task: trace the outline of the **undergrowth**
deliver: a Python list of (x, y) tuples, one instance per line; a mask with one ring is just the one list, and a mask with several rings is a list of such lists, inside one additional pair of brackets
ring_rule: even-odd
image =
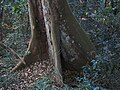
[[(90, 65), (86, 66), (83, 67), (83, 77), (75, 77), (77, 80), (79, 84), (78, 84), (76, 89), (79, 90), (105, 90), (110, 88), (105, 84), (107, 83), (103, 80), (106, 80), (112, 78), (112, 75), (115, 75), (117, 71), (118, 73), (120, 70), (120, 52), (119, 54), (120, 49), (120, 45), (119, 41), (120, 41), (119, 31), (120, 27), (120, 22), (119, 24), (120, 18), (119, 13), (115, 17), (111, 12), (111, 7), (104, 8), (106, 9), (104, 10), (100, 10), (100, 8), (97, 8), (97, 9), (92, 11), (92, 14), (89, 10), (89, 8), (84, 9), (86, 8), (82, 4), (78, 3), (78, 0), (72, 1), (74, 0), (69, 0), (69, 3), (76, 18), (78, 18), (79, 22), (83, 27), (85, 30), (87, 25), (86, 24), (85, 20), (80, 20), (80, 18), (85, 17), (83, 18), (90, 17), (97, 23), (98, 22), (102, 24), (99, 29), (98, 26), (94, 23), (90, 26), (89, 27), (90, 23), (87, 28), (89, 28), (93, 27), (92, 29), (88, 31), (89, 34), (93, 42), (95, 42), (95, 45), (99, 53), (96, 58), (96, 59), (91, 61)], [(26, 9), (25, 12), (24, 10), (25, 16), (23, 20), (21, 19), (24, 15), (23, 13), (20, 17), (18, 13), (16, 12), (21, 13), (19, 9), (18, 11), (14, 8), (12, 8), (12, 12), (6, 15), (4, 22), (0, 23), (2, 27), (3, 31), (3, 35), (4, 37), (2, 41), (3, 43), (12, 48), (21, 56), (23, 56), (27, 47), (27, 41), (29, 40), (30, 34), (29, 27), (28, 19), (26, 19), (28, 16), (28, 12), (25, 13)], [(12, 67), (16, 65), (15, 57), (9, 52), (0, 47), (0, 61), (1, 59), (0, 63), (0, 87), (7, 87), (14, 82), (16, 82), (16, 76), (17, 75), (8, 73)], [(73, 88), (65, 84), (61, 87), (60, 87), (56, 85), (51, 81), (49, 77), (46, 76), (44, 79), (38, 80), (36, 82), (34, 86), (29, 89), (34, 90), (75, 90), (75, 88)], [(8, 20), (10, 24), (11, 22), (13, 26), (10, 26), (10, 28), (5, 27), (6, 24), (8, 24)], [(12, 16), (13, 14), (14, 12), (16, 16)], [(88, 5), (89, 7), (92, 5)], [(8, 9), (9, 8), (5, 9), (8, 10)], [(15, 5), (16, 6), (17, 2)], [(6, 16), (9, 15), (8, 17)]]

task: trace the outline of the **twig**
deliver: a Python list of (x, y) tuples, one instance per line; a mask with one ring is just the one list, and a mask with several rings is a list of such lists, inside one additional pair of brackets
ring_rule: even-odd
[(22, 61), (22, 63), (26, 64), (22, 57), (21, 57), (11, 48), (7, 46), (1, 42), (0, 41), (0, 46), (5, 49), (9, 51), (13, 54), (14, 54), (14, 56)]

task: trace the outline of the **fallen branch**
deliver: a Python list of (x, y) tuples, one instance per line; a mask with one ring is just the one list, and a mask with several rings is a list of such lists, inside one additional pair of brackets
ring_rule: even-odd
[(11, 52), (16, 58), (20, 59), (22, 63), (26, 64), (22, 57), (21, 57), (11, 48), (7, 46), (1, 42), (0, 41), (0, 46), (5, 49)]
[(14, 68), (12, 68), (11, 72), (10, 70), (11, 73), (17, 70), (23, 63), (21, 60)]

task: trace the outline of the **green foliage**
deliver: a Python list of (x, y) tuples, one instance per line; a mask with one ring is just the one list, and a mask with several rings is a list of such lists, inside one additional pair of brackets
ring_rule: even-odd
[[(119, 72), (120, 68), (120, 57), (119, 59), (120, 54), (118, 53), (120, 50), (120, 44), (119, 42), (120, 38), (119, 34), (120, 24), (120, 4), (120, 0), (116, 3), (116, 6), (119, 12), (118, 11), (117, 15), (113, 15), (112, 9), (110, 5), (105, 8), (103, 0), (97, 0), (95, 1), (91, 0), (87, 0), (86, 3), (87, 3), (85, 8), (82, 5), (84, 0), (81, 0), (81, 3), (79, 3), (79, 0), (74, 0), (76, 1), (68, 0), (70, 1), (70, 5), (72, 8), (73, 13), (76, 17), (78, 19), (81, 17), (83, 18), (83, 16), (86, 20), (78, 20), (83, 28), (88, 32), (91, 38), (96, 44), (95, 44), (99, 53), (96, 59), (97, 60), (92, 60), (91, 65), (83, 68), (84, 75), (85, 76), (77, 80), (84, 83), (85, 82), (87, 87), (87, 85), (89, 85), (91, 86), (93, 90), (105, 90), (102, 88), (97, 86), (97, 84), (93, 82), (104, 80), (102, 79), (107, 80), (107, 77), (104, 78), (104, 76), (109, 76), (109, 80), (111, 78), (113, 73), (118, 72)], [(90, 23), (86, 23), (89, 22), (87, 19), (89, 19), (90, 17), (91, 19)], [(99, 25), (98, 23), (99, 21)]]
[(36, 85), (32, 87), (31, 90), (41, 90), (39, 89), (48, 90), (52, 90), (51, 84), (50, 86), (51, 80), (50, 82), (48, 78), (45, 78), (41, 80), (37, 80), (35, 84)]
[[(95, 41), (98, 50), (99, 54), (96, 59), (97, 60), (92, 60), (89, 66), (87, 66), (83, 67), (83, 75), (85, 76), (78, 78), (78, 80), (79, 84), (77, 90), (107, 90), (105, 89), (97, 86), (94, 82), (100, 80), (104, 78), (103, 76), (109, 76), (116, 71), (118, 71), (119, 73), (120, 67), (120, 52), (119, 54), (120, 49), (120, 45), (119, 41), (120, 39), (118, 33), (119, 35), (120, 25), (120, 13), (119, 11), (117, 15), (116, 16), (112, 14), (112, 10), (111, 6), (104, 8), (104, 4), (103, 0), (87, 0), (87, 4), (83, 3), (79, 3), (80, 0), (69, 0), (69, 3), (72, 9), (73, 13), (79, 21), (81, 23), (81, 22), (85, 22), (85, 20), (82, 21), (78, 19), (82, 17), (86, 18), (89, 17), (103, 25), (99, 26), (102, 28), (98, 28), (97, 26), (93, 25), (93, 28), (97, 28), (96, 30), (88, 31), (90, 35), (92, 40)], [(3, 43), (12, 48), (21, 56), (23, 56), (27, 47), (26, 44), (30, 35), (29, 27), (27, 6), (26, 1), (28, 0), (7, 0), (7, 2), (2, 3), (1, 0), (0, 1), (0, 5), (5, 8), (4, 9), (5, 14), (4, 19), (0, 21), (0, 24), (3, 31), (4, 38)], [(0, 56), (1, 54), (4, 60), (4, 65), (0, 65), (0, 87), (5, 87), (9, 86), (12, 82), (16, 81), (15, 79), (15, 75), (11, 74), (7, 74), (9, 69), (15, 65), (14, 59), (15, 59), (9, 52), (0, 47)], [(49, 78), (45, 77), (45, 78), (41, 80), (37, 80), (35, 84), (36, 85), (31, 88), (33, 90), (42, 90), (40, 89), (47, 90), (72, 90), (74, 89), (65, 84), (63, 87), (57, 87)], [(120, 10), (120, 0), (116, 0), (118, 1), (116, 7)], [(4, 25), (5, 24), (10, 25), (10, 28), (3, 27)], [(84, 23), (85, 25), (81, 24), (86, 28), (91, 28)], [(108, 29), (104, 29), (104, 27), (105, 25), (105, 28), (109, 28)]]
[(12, 83), (16, 81), (15, 74), (11, 74), (7, 75), (4, 75), (0, 76), (0, 87), (7, 87)]
[(112, 8), (110, 7), (106, 7), (103, 11), (104, 15), (107, 15), (112, 12)]
[(27, 4), (27, 0), (9, 0), (7, 1), (0, 1), (3, 8), (4, 6), (4, 9), (10, 11), (10, 13), (15, 14), (19, 14), (19, 16), (22, 15), (24, 15), (22, 14), (27, 12), (26, 8), (27, 10), (26, 2)]
[(55, 81), (50, 77), (53, 76), (51, 77), (56, 77), (57, 74), (57, 76), (59, 75), (55, 72), (51, 73), (51, 74), (46, 76), (42, 79), (37, 80), (35, 84), (29, 89), (32, 90), (91, 90), (92, 89), (90, 85), (90, 84), (83, 83), (75, 84), (77, 86), (74, 88), (66, 84), (61, 85), (56, 81)]
[(18, 0), (18, 2), (13, 2), (12, 5), (13, 6), (12, 9), (12, 14), (16, 14), (16, 13), (20, 15), (22, 15), (27, 12), (26, 7), (27, 9), (26, 5), (26, 1), (28, 0)]
[[(0, 33), (2, 32), (3, 37), (2, 39), (2, 43), (3, 43), (7, 46), (11, 48), (22, 57), (24, 54), (27, 48), (27, 46), (26, 42), (29, 40), (30, 34), (28, 18), (27, 2), (27, 0), (2, 0), (5, 2), (0, 1), (0, 8), (3, 7), (4, 9), (3, 8), (4, 15), (2, 19), (1, 21), (0, 19), (0, 26), (1, 24)], [(16, 82), (16, 75), (12, 74), (9, 73), (12, 68), (16, 65), (16, 57), (8, 51), (3, 48), (0, 47), (0, 59), (1, 59), (0, 61), (2, 60), (2, 62), (0, 62), (0, 84), (0, 88), (2, 87), (6, 88), (10, 86), (11, 84)]]
[(60, 87), (56, 85), (54, 85), (56, 84), (52, 82), (49, 78), (46, 77), (40, 80), (37, 80), (34, 86), (29, 89), (32, 90), (77, 90), (75, 89), (80, 90), (91, 90), (91, 86), (90, 85), (86, 85), (81, 83), (78, 85), (76, 89), (73, 88), (65, 84), (61, 87)]

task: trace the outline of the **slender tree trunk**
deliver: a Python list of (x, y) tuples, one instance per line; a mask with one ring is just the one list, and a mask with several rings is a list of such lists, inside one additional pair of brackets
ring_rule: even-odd
[[(50, 58), (49, 57), (48, 46), (46, 32), (44, 20), (43, 16), (42, 5), (41, 0), (28, 0), (29, 17), (30, 21), (31, 29), (31, 37), (28, 48), (24, 56), (24, 58), (23, 58), (27, 65), (29, 65), (34, 62), (38, 60), (42, 60)], [(23, 67), (24, 66), (22, 62), (19, 62), (13, 69), (12, 71), (14, 71)]]

